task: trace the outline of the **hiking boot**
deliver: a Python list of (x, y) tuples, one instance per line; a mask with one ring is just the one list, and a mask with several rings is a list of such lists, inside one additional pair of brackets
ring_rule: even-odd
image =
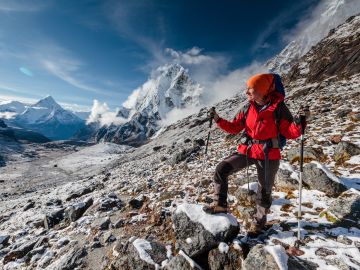
[(261, 234), (261, 233), (264, 228), (264, 224), (262, 223), (260, 223), (255, 220), (253, 220), (250, 225), (250, 227), (248, 231), (247, 232), (249, 236), (256, 236), (260, 234)]
[(209, 214), (228, 213), (227, 212), (227, 207), (219, 206), (220, 205), (215, 205), (211, 204), (213, 205), (207, 205), (203, 207), (203, 211)]

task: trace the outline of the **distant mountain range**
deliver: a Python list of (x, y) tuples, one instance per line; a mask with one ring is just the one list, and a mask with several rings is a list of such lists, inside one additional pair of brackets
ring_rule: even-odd
[(15, 101), (0, 103), (0, 113), (11, 113), (13, 114), (11, 118), (4, 120), (10, 126), (26, 129), (40, 133), (53, 140), (59, 140), (71, 138), (75, 132), (85, 126), (85, 121), (69, 111), (62, 108), (51, 96), (48, 96), (31, 105)]

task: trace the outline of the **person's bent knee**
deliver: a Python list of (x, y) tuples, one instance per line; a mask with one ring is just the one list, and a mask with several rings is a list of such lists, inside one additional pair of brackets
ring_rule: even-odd
[(219, 163), (216, 168), (215, 173), (218, 175), (224, 176), (224, 177), (228, 176), (231, 172), (233, 168), (232, 167), (228, 162), (224, 161), (223, 161)]

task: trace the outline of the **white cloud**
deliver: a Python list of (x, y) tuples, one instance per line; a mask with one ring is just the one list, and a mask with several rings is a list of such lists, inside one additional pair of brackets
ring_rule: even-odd
[(74, 103), (69, 103), (59, 102), (60, 105), (65, 109), (75, 112), (89, 112), (91, 111), (91, 107), (85, 105), (81, 105)]
[(8, 119), (6, 120), (14, 118), (17, 114), (16, 112), (0, 112), (0, 119)]
[(99, 123), (101, 126), (115, 124), (115, 125), (119, 125), (125, 123), (126, 119), (119, 117), (116, 116), (118, 112), (111, 112), (107, 104), (105, 103), (101, 103), (97, 100), (94, 100), (90, 115), (88, 119), (87, 120), (87, 124), (94, 123)]
[(211, 85), (209, 87), (205, 93), (206, 94), (205, 99), (205, 104), (210, 105), (220, 101), (226, 98), (230, 98), (239, 93), (244, 93), (246, 86), (246, 82), (248, 78), (255, 74), (260, 73), (265, 73), (269, 72), (267, 68), (261, 63), (257, 62), (253, 62), (253, 63), (243, 68), (237, 69), (231, 72), (226, 75), (218, 77), (215, 82)]
[(214, 58), (209, 56), (200, 54), (202, 50), (203, 49), (201, 49), (197, 47), (194, 47), (189, 50), (185, 52), (177, 51), (174, 50), (168, 47), (165, 51), (170, 54), (173, 59), (173, 61), (177, 61), (181, 64), (190, 65), (197, 65), (212, 62), (215, 60)]
[(165, 118), (161, 120), (161, 125), (169, 125), (175, 123), (175, 122), (188, 116), (198, 112), (201, 108), (202, 107), (185, 107), (187, 108), (178, 109), (180, 108), (175, 108), (168, 113)]
[[(3, 101), (7, 101), (5, 102), (12, 101), (18, 101), (23, 103), (32, 104), (38, 101), (37, 99), (30, 98), (26, 98), (22, 96), (14, 95), (4, 95), (0, 94), (0, 102)], [(0, 88), (1, 90), (1, 86)]]
[(165, 51), (168, 57), (166, 62), (177, 63), (183, 66), (188, 69), (192, 79), (199, 83), (206, 88), (215, 82), (218, 77), (228, 72), (228, 64), (230, 60), (230, 57), (224, 55), (218, 54), (206, 54), (202, 53), (203, 49), (195, 46), (184, 52), (175, 50), (171, 48), (167, 48)]

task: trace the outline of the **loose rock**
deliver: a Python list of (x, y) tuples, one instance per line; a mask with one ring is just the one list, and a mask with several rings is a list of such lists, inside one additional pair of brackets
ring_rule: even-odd
[[(191, 257), (199, 255), (208, 251), (215, 247), (221, 242), (229, 241), (236, 237), (239, 230), (239, 224), (234, 216), (227, 214), (209, 215), (204, 212), (201, 205), (184, 204), (178, 206), (172, 217), (173, 219), (174, 230), (178, 248), (185, 251)], [(189, 237), (192, 241), (191, 242), (187, 241)]]
[(318, 190), (323, 192), (327, 195), (331, 197), (337, 196), (341, 193), (347, 190), (347, 187), (341, 183), (335, 175), (334, 175), (322, 165), (317, 162), (313, 162), (304, 166), (304, 176), (303, 180), (310, 189)]

